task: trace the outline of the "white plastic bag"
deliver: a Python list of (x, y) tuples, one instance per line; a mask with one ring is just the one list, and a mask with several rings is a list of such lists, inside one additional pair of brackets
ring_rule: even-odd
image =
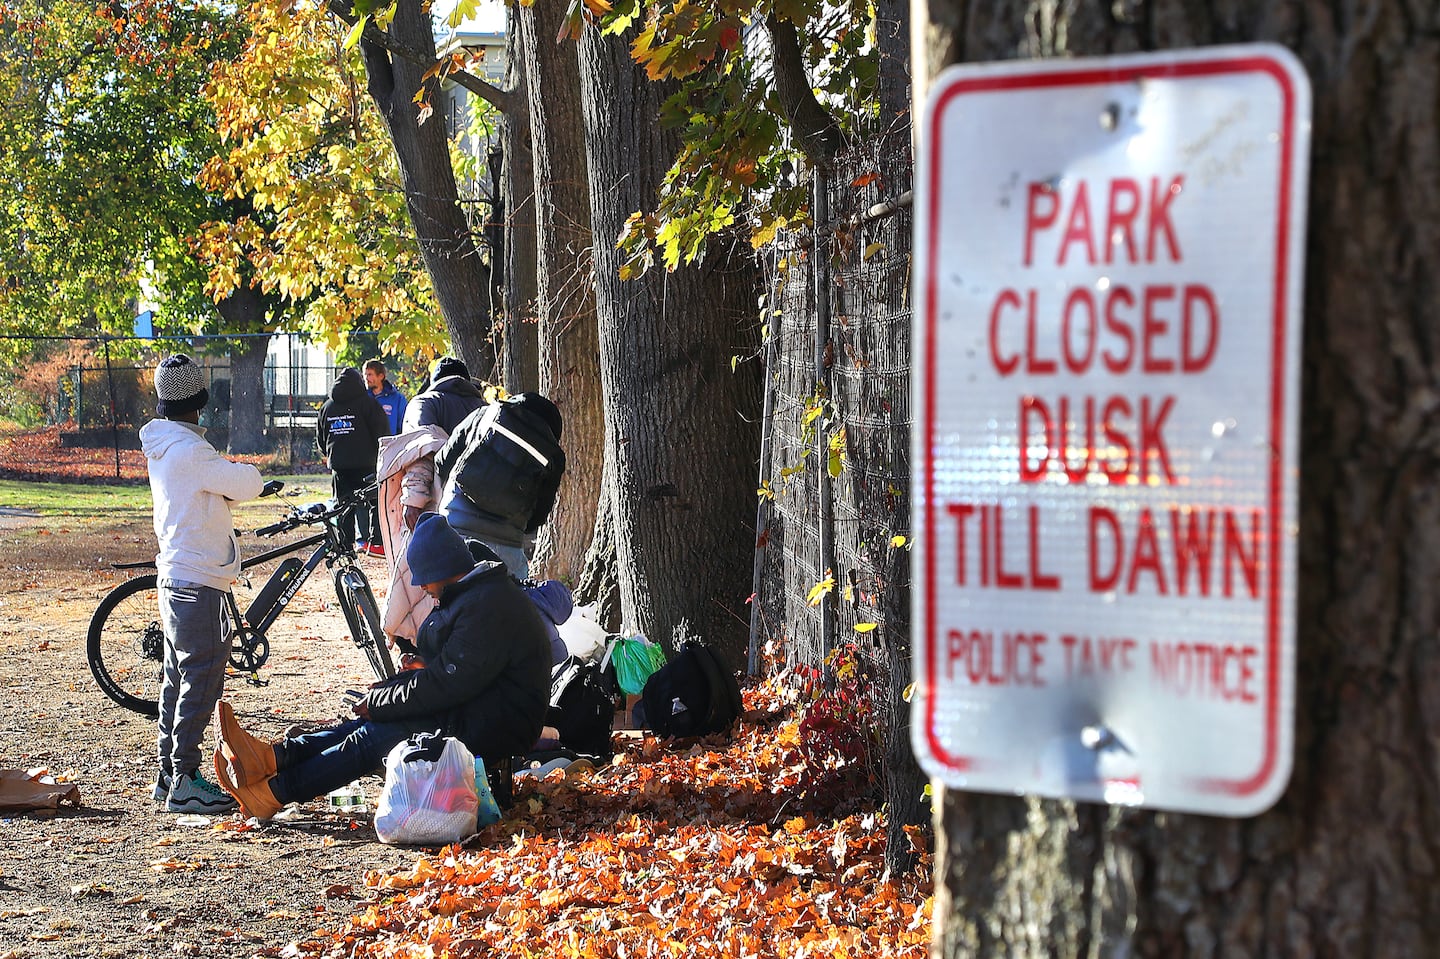
[(383, 843), (407, 845), (441, 845), (460, 841), (476, 832), (478, 801), (475, 784), (475, 762), (471, 751), (459, 740), (434, 733), (420, 733), (395, 746), (385, 758), (386, 780), (378, 801), (375, 823), (376, 834)]
[(603, 654), (608, 635), (605, 630), (597, 621), (597, 613), (593, 605), (582, 606), (576, 605), (566, 620), (557, 626), (561, 638), (570, 654), (588, 662), (595, 662)]

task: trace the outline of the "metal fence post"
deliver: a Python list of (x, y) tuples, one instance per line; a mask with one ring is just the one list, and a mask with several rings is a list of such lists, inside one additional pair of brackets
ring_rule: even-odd
[[(823, 169), (816, 167), (813, 179), (813, 214), (814, 239), (812, 250), (816, 323), (814, 347), (814, 376), (819, 400), (830, 403), (833, 411), (829, 366), (827, 359), (830, 332), (829, 247), (824, 238), (829, 227), (830, 209), (828, 191), (828, 177)], [(819, 569), (821, 580), (828, 574), (839, 579), (835, 569), (832, 491), (828, 474), (828, 460), (830, 429), (827, 416), (816, 417), (816, 431)], [(825, 661), (834, 647), (836, 623), (835, 598), (833, 594), (822, 599), (819, 605), (820, 621), (821, 660)]]

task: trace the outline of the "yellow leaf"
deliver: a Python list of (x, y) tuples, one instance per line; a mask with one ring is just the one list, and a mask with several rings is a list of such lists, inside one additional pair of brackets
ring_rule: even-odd
[(867, 262), (879, 253), (886, 249), (885, 244), (878, 242), (872, 242), (866, 246), (862, 254), (862, 260)]
[(908, 541), (906, 536), (902, 534), (897, 534), (890, 539), (890, 546), (893, 548), (901, 548), (905, 546)]
[(865, 623), (858, 623), (854, 625), (854, 630), (859, 633), (867, 633), (877, 628), (879, 624), (874, 622), (867, 622)]
[(343, 46), (346, 50), (353, 49), (359, 42), (363, 33), (368, 20), (368, 15), (360, 18), (348, 33), (344, 41)]
[(833, 573), (811, 587), (807, 595), (807, 606), (817, 606), (825, 596), (833, 591), (836, 583)]

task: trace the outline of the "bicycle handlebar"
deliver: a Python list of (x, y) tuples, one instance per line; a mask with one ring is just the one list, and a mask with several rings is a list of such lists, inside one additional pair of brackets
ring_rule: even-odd
[(323, 504), (313, 504), (305, 508), (293, 507), (290, 515), (276, 523), (255, 529), (254, 535), (262, 537), (273, 536), (303, 526), (321, 523), (345, 512), (368, 506), (367, 499), (376, 493), (378, 486), (373, 481), (373, 476), (366, 478), (372, 482), (331, 506)]

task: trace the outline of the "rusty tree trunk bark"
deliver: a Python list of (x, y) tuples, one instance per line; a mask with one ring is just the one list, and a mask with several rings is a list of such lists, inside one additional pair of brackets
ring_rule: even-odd
[(937, 956), (1432, 956), (1440, 939), (1440, 885), (1433, 880), (1440, 853), (1440, 601), (1435, 530), (1440, 529), (1440, 387), (1440, 279), (1440, 10), (1435, 4), (1389, 0), (1353, 5), (1304, 0), (1196, 5), (1177, 0), (1082, 5), (1051, 0), (1027, 4), (933, 0), (917, 5), (917, 86), (945, 63), (1031, 56), (1081, 55), (1264, 40), (1294, 49), (1312, 78), (1315, 100), (1304, 338), (1295, 765), (1289, 788), (1273, 809), (1253, 819), (1233, 820), (941, 791), (937, 795)]

